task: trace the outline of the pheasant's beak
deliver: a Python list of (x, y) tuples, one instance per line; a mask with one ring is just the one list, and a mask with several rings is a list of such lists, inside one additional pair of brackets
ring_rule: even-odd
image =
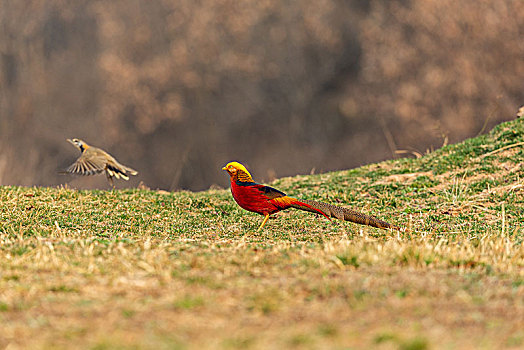
[(221, 169), (225, 171), (231, 176), (233, 175), (233, 169), (230, 168), (226, 166)]
[(66, 140), (72, 144), (74, 144), (72, 140), (70, 139), (68, 139)]
[(225, 171), (229, 174), (228, 175), (232, 176), (232, 174), (230, 170), (226, 167), (224, 167), (221, 169)]

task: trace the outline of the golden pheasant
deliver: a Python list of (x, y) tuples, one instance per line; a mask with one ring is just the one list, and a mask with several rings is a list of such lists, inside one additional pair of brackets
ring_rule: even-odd
[(138, 175), (137, 171), (121, 164), (112, 156), (103, 150), (89, 145), (85, 142), (75, 138), (66, 140), (68, 141), (81, 151), (81, 155), (72, 165), (67, 168), (66, 172), (68, 173), (84, 175), (93, 175), (105, 172), (107, 179), (111, 186), (113, 186), (113, 177), (119, 179), (129, 180), (129, 175)]
[(239, 206), (246, 210), (261, 214), (265, 217), (258, 229), (262, 229), (271, 214), (290, 208), (294, 208), (314, 213), (320, 214), (331, 220), (330, 217), (365, 225), (385, 229), (399, 229), (399, 227), (373, 217), (345, 208), (321, 202), (310, 200), (300, 200), (288, 196), (284, 193), (274, 188), (260, 184), (254, 182), (250, 173), (243, 165), (237, 162), (231, 162), (221, 169), (228, 172), (230, 176), (232, 195)]

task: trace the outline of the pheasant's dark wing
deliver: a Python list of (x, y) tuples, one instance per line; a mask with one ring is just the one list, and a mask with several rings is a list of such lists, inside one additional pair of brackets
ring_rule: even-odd
[(254, 190), (256, 190), (260, 195), (264, 196), (269, 200), (286, 196), (287, 195), (283, 192), (269, 186), (264, 185), (253, 182), (237, 182), (237, 185), (242, 186), (247, 186)]

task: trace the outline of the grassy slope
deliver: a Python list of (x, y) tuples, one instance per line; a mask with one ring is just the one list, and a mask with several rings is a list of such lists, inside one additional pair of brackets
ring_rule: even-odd
[(401, 159), (341, 172), (281, 179), (272, 184), (292, 195), (347, 205), (409, 228), (401, 234), (342, 222), (331, 222), (307, 213), (287, 210), (269, 221), (262, 233), (254, 232), (262, 218), (238, 208), (227, 190), (167, 193), (144, 190), (113, 191), (81, 191), (51, 188), (0, 187), (0, 348), (9, 344), (35, 348), (67, 348), (73, 345), (84, 348), (307, 348), (491, 348), (524, 346), (524, 248), (524, 205), (523, 162), (524, 119), (497, 126), (490, 134), (445, 147), (419, 159)]

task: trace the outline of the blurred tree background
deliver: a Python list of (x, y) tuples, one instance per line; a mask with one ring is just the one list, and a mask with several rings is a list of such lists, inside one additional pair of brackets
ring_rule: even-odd
[[(54, 0), (0, 1), (0, 184), (37, 185), (57, 185), (72, 181), (73, 177), (57, 175), (79, 155), (64, 139), (76, 137), (109, 151), (121, 162), (140, 171), (139, 177), (119, 186), (136, 186), (140, 181), (153, 188), (203, 190), (214, 184), (227, 187), (228, 177), (219, 169), (230, 159), (246, 163), (261, 182), (293, 174), (343, 169), (399, 156), (398, 151), (406, 150), (415, 154), (482, 133), (503, 120), (511, 118), (524, 100), (524, 1), (520, 0), (371, 0), (315, 0), (293, 1), (261, 0), (86, 0), (76, 1)], [(89, 177), (73, 180), (81, 188), (106, 187), (103, 175), (100, 182)]]

